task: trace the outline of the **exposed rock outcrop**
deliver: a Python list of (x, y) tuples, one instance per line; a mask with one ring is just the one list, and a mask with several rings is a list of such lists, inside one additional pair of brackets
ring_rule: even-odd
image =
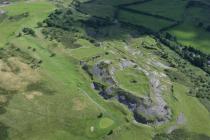
[[(154, 95), (154, 100), (149, 97), (138, 97), (129, 92), (122, 89), (118, 86), (113, 77), (114, 71), (110, 72), (110, 70), (115, 68), (111, 68), (111, 62), (109, 61), (102, 61), (98, 63), (93, 67), (93, 76), (100, 80), (104, 83), (108, 83), (107, 84), (106, 86), (98, 82), (93, 82), (93, 86), (95, 90), (99, 91), (99, 94), (105, 99), (115, 98), (116, 99), (121, 103), (125, 105), (129, 108), (129, 110), (133, 112), (134, 116), (134, 118), (137, 122), (147, 124), (152, 124), (159, 125), (164, 123), (171, 119), (171, 111), (167, 104), (164, 100), (161, 94), (162, 94), (162, 89), (163, 89), (156, 73), (148, 72), (147, 71), (140, 68), (136, 69), (143, 70), (150, 80), (150, 83), (152, 91)], [(129, 61), (124, 61), (124, 59), (121, 65), (123, 65), (122, 67), (132, 66), (136, 65), (136, 64)]]

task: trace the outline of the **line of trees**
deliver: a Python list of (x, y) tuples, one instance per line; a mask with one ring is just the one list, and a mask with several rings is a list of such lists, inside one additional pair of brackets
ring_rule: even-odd
[(162, 43), (167, 46), (178, 54), (183, 58), (187, 60), (192, 64), (202, 69), (209, 74), (210, 74), (210, 55), (206, 54), (199, 50), (194, 48), (191, 46), (185, 46), (181, 44), (176, 41), (176, 37), (174, 37), (168, 33), (164, 33), (156, 35), (160, 41)]

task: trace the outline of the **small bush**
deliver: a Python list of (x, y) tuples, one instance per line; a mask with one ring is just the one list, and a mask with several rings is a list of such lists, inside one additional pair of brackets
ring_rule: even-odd
[(33, 29), (26, 27), (24, 29), (23, 27), (23, 31), (22, 29), (23, 33), (25, 33), (26, 35), (30, 35), (35, 36), (35, 31)]

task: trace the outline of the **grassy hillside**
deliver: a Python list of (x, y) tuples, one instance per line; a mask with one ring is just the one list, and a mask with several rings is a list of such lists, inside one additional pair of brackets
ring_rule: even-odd
[[(191, 46), (203, 51), (204, 49), (206, 53), (209, 53), (209, 41), (206, 39), (209, 38), (209, 32), (207, 29), (209, 25), (209, 20), (208, 22), (209, 16), (208, 3), (205, 1), (200, 1), (200, 3), (192, 4), (188, 4), (192, 2), (189, 0), (179, 1), (181, 0), (174, 0), (170, 1), (166, 0), (157, 0), (135, 1), (130, 1), (126, 2), (122, 1), (114, 2), (116, 1), (108, 2), (102, 2), (99, 0), (82, 4), (81, 3), (80, 9), (84, 12), (94, 16), (116, 20), (123, 21), (130, 24), (142, 26), (155, 32), (161, 31), (163, 30), (169, 32), (177, 38), (178, 42), (180, 42), (184, 45)], [(184, 33), (177, 33), (181, 31)], [(95, 8), (89, 8), (93, 6)], [(190, 36), (188, 34), (194, 34)]]
[[(187, 13), (194, 15), (179, 23), (182, 18), (182, 12), (187, 12), (184, 5), (188, 2), (175, 0), (172, 2), (161, 0), (141, 1), (131, 0), (111, 0), (105, 1), (99, 0), (86, 2), (82, 1), (73, 1), (69, 7), (66, 1), (54, 1), (37, 0), (33, 1), (18, 1), (0, 8), (6, 12), (0, 20), (0, 134), (0, 140), (91, 140), (162, 140), (166, 139), (173, 140), (210, 140), (210, 92), (210, 76), (205, 70), (195, 66), (187, 59), (175, 51), (170, 45), (180, 42), (186, 45), (191, 45), (203, 51), (208, 51), (208, 34), (204, 29), (206, 25), (201, 28), (189, 23), (194, 17), (195, 9), (188, 9)], [(164, 40), (168, 37), (171, 44), (164, 43), (156, 35), (157, 31)], [(164, 29), (176, 37), (177, 41), (167, 34), (160, 32)], [(177, 2), (176, 8), (181, 10), (174, 11), (173, 6)], [(202, 22), (207, 23), (207, 18), (201, 18)]]
[[(44, 20), (48, 15), (54, 8), (55, 7), (51, 4), (43, 1), (39, 2), (35, 2), (22, 2), (16, 3), (13, 5), (6, 6), (4, 7), (0, 7), (0, 9), (1, 9), (8, 12), (7, 14), (8, 18), (1, 22), (0, 23), (1, 28), (0, 41), (1, 42), (0, 44), (1, 48), (3, 46), (10, 40), (7, 39), (13, 37), (17, 34), (14, 33), (16, 33), (24, 27), (35, 27), (37, 22), (40, 21)], [(20, 15), (24, 13), (28, 13), (28, 16), (22, 16)], [(14, 19), (11, 18), (13, 17)], [(14, 18), (17, 17), (19, 18)]]

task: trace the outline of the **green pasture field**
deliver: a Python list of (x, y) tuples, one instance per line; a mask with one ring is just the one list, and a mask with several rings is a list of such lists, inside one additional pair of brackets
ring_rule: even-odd
[(204, 52), (205, 53), (210, 53), (210, 44), (209, 46), (210, 40), (209, 41), (210, 35), (210, 33), (207, 32), (202, 29), (197, 28), (192, 25), (188, 24), (183, 24), (181, 25), (176, 27), (169, 30), (169, 31), (171, 34), (176, 36), (178, 41), (184, 45), (193, 47), (198, 49)]
[(158, 15), (170, 18), (178, 21), (182, 19), (184, 14), (186, 3), (187, 5), (187, 0), (157, 0), (153, 0), (142, 4), (138, 4), (129, 6), (126, 8), (130, 8), (136, 10), (142, 11), (148, 13), (150, 13), (154, 15)]
[(142, 26), (157, 32), (158, 31), (162, 29), (163, 28), (170, 26), (170, 25), (174, 23), (169, 21), (168, 21), (152, 17), (148, 16), (135, 13), (125, 11), (121, 10), (119, 14), (118, 20), (119, 19), (121, 21), (136, 25)]
[(112, 18), (114, 16), (114, 12), (115, 8), (113, 6), (107, 5), (96, 4), (92, 3), (91, 4), (87, 3), (89, 4), (82, 4), (80, 7), (80, 8), (83, 12), (87, 13), (91, 16), (95, 16), (105, 18), (107, 17)]
[(207, 26), (210, 21), (210, 15), (208, 14), (210, 11), (209, 9), (195, 8), (191, 8), (187, 10), (186, 14), (186, 18), (183, 24), (171, 29), (169, 29), (169, 31), (171, 34), (176, 36), (178, 41), (183, 44), (189, 46), (196, 48), (204, 52), (205, 53), (210, 53), (210, 42), (209, 37), (210, 39), (210, 33), (208, 32), (204, 29), (206, 27), (200, 27), (198, 26), (199, 22), (203, 22), (203, 26)]
[(139, 1), (145, 1), (143, 0), (119, 0), (121, 1), (117, 0), (106, 0), (108, 1), (100, 0), (95, 0), (97, 1), (93, 1), (93, 3), (98, 4), (104, 5), (108, 5), (117, 6), (121, 4), (128, 4)]
[[(138, 10), (155, 15), (158, 15), (180, 21), (184, 20), (184, 24), (180, 24), (179, 26), (169, 29), (169, 32), (177, 37), (178, 41), (184, 45), (189, 45), (205, 52), (209, 53), (209, 33), (190, 23), (197, 23), (199, 21), (203, 22), (207, 26), (209, 22), (209, 10), (205, 9), (192, 7), (188, 9), (184, 9), (188, 1), (172, 0), (173, 1), (161, 0), (151, 0), (153, 1), (146, 2), (142, 4), (131, 5), (127, 7), (131, 9)], [(128, 12), (121, 9), (118, 16), (118, 20), (136, 25), (142, 26), (152, 30), (156, 32), (160, 31), (161, 29), (169, 26), (173, 24), (172, 22), (136, 13)], [(93, 16), (101, 17), (106, 18), (113, 18), (115, 9), (109, 5), (117, 5), (122, 4), (114, 1), (103, 2), (99, 0), (92, 3), (84, 4), (82, 7), (83, 10)], [(191, 21), (186, 23), (186, 20), (190, 20)], [(124, 1), (121, 3), (127, 3)], [(185, 14), (185, 18), (183, 17)]]

